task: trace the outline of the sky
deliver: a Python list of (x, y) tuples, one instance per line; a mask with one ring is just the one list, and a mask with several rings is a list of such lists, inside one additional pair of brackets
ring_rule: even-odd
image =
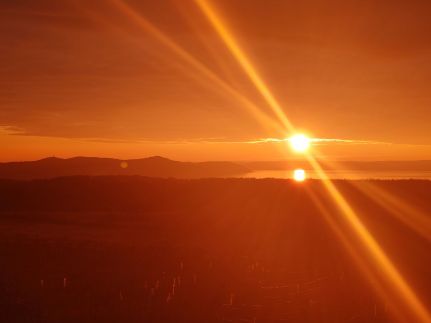
[[(182, 160), (277, 160), (293, 157), (285, 142), (259, 140), (267, 138), (284, 138), (291, 135), (290, 130), (282, 126), (269, 105), (262, 97), (194, 0), (125, 1), (121, 0), (38, 0), (0, 0), (0, 161), (29, 160), (52, 156), (107, 156), (127, 159), (156, 155)], [(431, 159), (431, 90), (431, 26), (429, 1), (319, 0), (290, 1), (268, 0), (208, 0), (282, 108), (284, 114), (295, 127), (315, 138), (334, 139), (321, 142), (313, 147), (314, 153), (323, 158), (356, 160)]]

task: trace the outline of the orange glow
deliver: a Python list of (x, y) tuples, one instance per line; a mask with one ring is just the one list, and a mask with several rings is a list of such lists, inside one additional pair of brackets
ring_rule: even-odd
[(296, 152), (302, 153), (308, 150), (310, 146), (310, 139), (306, 136), (302, 134), (296, 134), (289, 138), (289, 143), (292, 149)]
[[(424, 322), (431, 322), (431, 317), (427, 310), (392, 262), (362, 222), (356, 213), (325, 173), (313, 156), (306, 154), (308, 160), (321, 179), (330, 196), (334, 201), (341, 212), (342, 219), (357, 239), (359, 244), (364, 247), (373, 263), (376, 271), (382, 274), (380, 278), (387, 283), (386, 288), (395, 290), (393, 296), (400, 301), (400, 305), (405, 306), (405, 311), (410, 316), (412, 320)], [(198, 5), (225, 44), (261, 95), (263, 96), (273, 111), (289, 131), (295, 129), (285, 115), (281, 107), (237, 43), (232, 35), (208, 1), (204, 0), (194, 0)]]
[[(384, 2), (371, 11), (362, 4), (338, 0), (330, 15), (320, 10), (309, 10), (315, 6), (307, 2), (275, 1), (271, 6), (261, 1), (213, 1), (222, 16), (212, 9), (211, 2), (199, 1), (225, 39), (228, 47), (218, 38), (193, 1), (143, 1), (110, 0), (106, 1), (60, 1), (55, 4), (2, 2), (0, 11), (8, 14), (2, 19), (4, 44), (21, 44), (4, 47), (2, 63), (9, 73), (2, 73), (2, 88), (7, 90), (1, 110), (0, 138), (1, 160), (33, 159), (35, 149), (39, 158), (50, 153), (65, 156), (88, 154), (85, 147), (75, 151), (73, 147), (54, 145), (58, 139), (101, 138), (97, 153), (123, 158), (116, 144), (107, 145), (101, 141), (120, 140), (131, 144), (144, 137), (161, 143), (159, 149), (167, 156), (176, 155), (174, 147), (164, 145), (163, 141), (202, 138), (226, 138), (231, 140), (273, 137), (283, 138), (289, 130), (284, 113), (292, 124), (310, 129), (318, 136), (382, 142), (388, 145), (345, 145), (341, 143), (312, 142), (316, 154), (351, 160), (431, 159), (430, 135), (427, 131), (431, 114), (426, 106), (428, 91), (425, 81), (428, 71), (420, 61), (420, 44), (426, 44), (428, 20), (420, 14), (428, 11), (430, 4), (422, 1), (399, 3)], [(18, 136), (30, 146), (39, 139), (34, 136), (45, 137), (45, 143), (26, 152), (24, 147), (19, 149), (18, 155), (3, 153), (4, 141), (15, 141)], [(276, 148), (270, 154), (260, 145), (254, 148), (254, 154), (272, 160), (290, 157), (289, 151)], [(197, 147), (193, 153), (181, 153), (183, 160), (202, 158)], [(376, 42), (385, 28), (399, 36)], [(224, 145), (216, 154), (218, 159), (232, 159)], [(391, 55), (400, 55), (409, 58), (392, 64)], [(147, 123), (165, 125), (170, 129), (143, 126)], [(415, 79), (406, 77), (411, 67), (417, 72)], [(382, 14), (394, 14), (394, 19), (380, 19)], [(395, 32), (404, 25), (410, 26), (403, 34)], [(380, 108), (384, 110), (379, 116), (373, 112)], [(344, 19), (349, 12), (356, 19)], [(385, 58), (375, 67), (379, 55)], [(355, 55), (344, 55), (348, 52), (356, 52), (361, 59)], [(404, 91), (406, 84), (415, 92)], [(364, 82), (360, 75), (367, 75), (368, 82)], [(254, 51), (253, 56), (248, 55), (248, 48)], [(232, 60), (231, 52), (241, 65)], [(64, 39), (62, 46), (55, 39)], [(361, 122), (356, 124), (357, 116), (361, 116)], [(246, 80), (243, 71), (253, 81)], [(216, 127), (224, 122), (227, 127)], [(31, 37), (35, 31), (40, 37)]]
[(293, 173), (293, 179), (298, 182), (302, 182), (305, 181), (306, 177), (306, 173), (305, 170), (301, 169), (295, 169)]
[(425, 238), (431, 241), (431, 218), (425, 213), (413, 206), (408, 204), (399, 197), (393, 195), (379, 187), (368, 182), (360, 181), (362, 182), (353, 182), (353, 185), (363, 193), (390, 212), (390, 214), (419, 234)]
[[(431, 322), (431, 317), (429, 312), (419, 299), (381, 247), (362, 222), (356, 213), (329, 178), (315, 159), (311, 156), (307, 155), (308, 160), (318, 174), (328, 192), (333, 199), (339, 209), (344, 221), (354, 234), (358, 240), (366, 249), (371, 259), (373, 260), (376, 272), (381, 274), (381, 281), (386, 281), (386, 288), (394, 290), (393, 298), (397, 297), (401, 301), (400, 306), (405, 303), (406, 307), (406, 313), (413, 319), (423, 322)], [(394, 300), (387, 300), (392, 302)]]
[[(374, 303), (374, 288), (382, 299), (375, 307), (389, 305), (399, 321), (431, 323), (431, 277), (421, 260), (431, 242), (431, 201), (425, 200), (428, 183), (415, 181), (417, 192), (407, 183), (393, 185), (376, 181), (337, 181), (330, 178), (362, 178), (366, 176), (390, 177), (393, 169), (409, 169), (403, 161), (416, 159), (415, 170), (423, 170), (424, 177), (431, 178), (430, 92), (428, 88), (431, 66), (426, 59), (429, 43), (431, 1), (360, 2), (338, 1), (330, 5), (316, 1), (250, 1), (211, 0), (135, 1), (129, 0), (79, 1), (43, 1), (6, 1), (0, 5), (2, 46), (0, 116), (0, 169), (5, 169), (0, 182), (16, 184), (7, 177), (11, 173), (2, 161), (12, 161), (17, 179), (31, 172), (33, 163), (20, 163), (30, 159), (45, 159), (35, 163), (37, 175), (50, 180), (63, 171), (62, 163), (76, 167), (66, 177), (85, 174), (84, 185), (74, 183), (72, 194), (63, 194), (65, 206), (71, 205), (79, 210), (70, 196), (75, 197), (85, 185), (98, 195), (92, 176), (127, 177), (138, 168), (143, 171), (136, 176), (163, 177), (160, 186), (147, 195), (138, 187), (137, 194), (123, 189), (123, 195), (109, 193), (103, 202), (114, 196), (126, 199), (115, 208), (106, 203), (99, 203), (91, 211), (99, 218), (99, 212), (131, 212), (135, 201), (147, 198), (157, 206), (176, 206), (159, 211), (146, 204), (137, 211), (159, 215), (155, 228), (165, 220), (168, 225), (169, 245), (195, 228), (183, 215), (190, 215), (215, 234), (224, 233), (210, 242), (214, 249), (203, 247), (197, 233), (181, 245), (187, 247), (197, 243), (204, 252), (214, 250), (230, 262), (230, 252), (276, 264), (279, 251), (284, 258), (291, 250), (300, 261), (287, 261), (287, 267), (306, 259), (306, 271), (315, 276), (321, 273), (317, 259), (308, 259), (328, 236), (320, 227), (322, 217), (332, 229), (328, 245), (337, 252), (341, 243), (357, 266), (352, 268), (342, 257), (337, 269), (330, 263), (331, 249), (320, 253), (323, 269), (357, 279), (356, 270), (363, 274), (371, 286), (366, 292)], [(214, 182), (213, 191), (199, 201), (201, 189), (186, 196), (171, 197), (168, 184), (175, 176), (174, 191), (190, 192), (179, 188), (183, 178), (205, 178), (196, 182)], [(286, 239), (287, 247), (274, 242), (273, 236), (287, 237), (293, 227), (301, 238), (316, 232), (319, 239), (294, 243)], [(81, 158), (64, 161), (49, 157), (73, 157), (78, 156), (113, 157), (117, 160), (98, 160), (85, 165)], [(30, 200), (42, 206), (38, 196), (52, 196), (53, 188), (46, 195), (31, 182)], [(172, 298), (180, 277), (177, 269), (168, 272), (175, 273), (173, 288), (167, 302), (182, 305)], [(170, 227), (183, 222), (187, 230), (169, 237)], [(290, 178), (286, 180), (256, 180), (262, 173)], [(270, 273), (262, 267), (259, 276), (258, 293), (262, 295), (262, 283)], [(235, 198), (238, 187), (248, 182), (258, 184)], [(239, 297), (231, 295), (229, 305), (232, 309), (242, 303), (242, 291)], [(45, 289), (51, 278), (31, 274)], [(218, 180), (225, 175), (234, 178), (225, 193), (224, 180)], [(182, 247), (181, 252), (186, 258), (201, 259)], [(3, 194), (6, 198), (6, 230), (9, 226), (8, 194)], [(346, 160), (348, 168), (332, 167), (336, 161)], [(144, 162), (133, 160), (158, 154), (166, 158), (151, 158)], [(216, 209), (222, 200), (233, 209), (229, 210)], [(281, 225), (285, 219), (297, 221), (299, 226)], [(284, 229), (259, 233), (255, 228)], [(138, 179), (143, 186), (158, 180)], [(244, 238), (239, 249), (229, 245)], [(302, 214), (313, 220), (307, 228)], [(230, 227), (238, 229), (239, 234), (227, 234)], [(328, 282), (329, 298), (336, 288)], [(182, 11), (192, 20), (188, 23), (178, 12)], [(215, 214), (215, 220), (199, 213)], [(368, 298), (360, 296), (368, 310)], [(17, 206), (27, 204), (17, 197)], [(299, 133), (300, 129), (311, 129), (307, 134)], [(207, 275), (193, 280), (205, 282)], [(387, 171), (389, 160), (396, 165)], [(94, 195), (84, 194), (87, 203)], [(222, 284), (231, 289), (230, 279)], [(182, 216), (177, 221), (170, 214)], [(128, 179), (116, 186), (127, 185)], [(255, 263), (249, 265), (252, 274)]]
[(262, 96), (266, 101), (280, 121), (281, 121), (285, 128), (290, 131), (294, 131), (294, 127), (290, 121), (286, 116), (282, 108), (254, 67), (240, 47), (231, 33), (217, 14), (212, 6), (205, 0), (194, 0), (211, 23), (214, 28), (222, 39), (237, 61)]
[(364, 260), (358, 249), (355, 245), (354, 241), (351, 240), (352, 236), (338, 224), (333, 215), (322, 202), (321, 197), (316, 194), (313, 190), (309, 189), (307, 191), (309, 195), (325, 220), (339, 239), (348, 252), (352, 259), (361, 271), (367, 278), (383, 300), (387, 300), (392, 312), (395, 313), (399, 317), (403, 317), (404, 314), (401, 312), (399, 307), (393, 302), (391, 302), (392, 296), (386, 287), (384, 287), (382, 282), (379, 278), (376, 271), (373, 271), (372, 269)]
[[(135, 22), (138, 26), (151, 35), (179, 57), (190, 65), (194, 70), (198, 72), (200, 76), (203, 76), (218, 86), (226, 93), (232, 96), (250, 113), (267, 129), (281, 133), (283, 128), (281, 126), (276, 120), (266, 114), (255, 104), (223, 80), (209, 68), (180, 46), (171, 39), (150, 22), (134, 10), (122, 0), (110, 0), (117, 8)], [(202, 79), (198, 78), (198, 79), (201, 83)]]

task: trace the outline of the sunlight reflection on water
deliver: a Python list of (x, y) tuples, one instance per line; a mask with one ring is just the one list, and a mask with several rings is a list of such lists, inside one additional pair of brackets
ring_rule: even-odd
[[(329, 178), (334, 179), (424, 179), (431, 180), (431, 171), (422, 171), (418, 172), (404, 171), (373, 171), (331, 170), (327, 170), (326, 172)], [(258, 170), (246, 174), (240, 177), (249, 178), (277, 178), (292, 179), (292, 170)], [(318, 175), (313, 170), (307, 170), (307, 177), (313, 179), (318, 179)]]

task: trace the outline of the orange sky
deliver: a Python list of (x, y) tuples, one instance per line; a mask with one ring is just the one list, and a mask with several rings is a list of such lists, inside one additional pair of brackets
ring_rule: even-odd
[[(53, 155), (63, 157), (82, 155), (134, 158), (157, 154), (181, 160), (271, 160), (291, 157), (285, 143), (240, 143), (263, 138), (279, 138), (290, 135), (270, 127), (252, 113), (237, 96), (226, 90), (225, 85), (254, 104), (264, 115), (275, 117), (194, 2), (190, 0), (127, 1), (134, 14), (123, 12), (120, 0), (72, 1), (18, 0), (0, 2), (0, 161), (34, 159)], [(328, 158), (361, 159), (431, 159), (431, 115), (429, 86), (431, 79), (430, 49), (431, 23), (428, 16), (431, 6), (428, 1), (320, 1), (316, 0), (294, 1), (212, 0), (215, 6), (292, 123), (316, 137), (368, 141), (374, 143), (329, 143), (315, 148), (315, 152)], [(172, 47), (179, 48), (187, 57), (182, 56)]]

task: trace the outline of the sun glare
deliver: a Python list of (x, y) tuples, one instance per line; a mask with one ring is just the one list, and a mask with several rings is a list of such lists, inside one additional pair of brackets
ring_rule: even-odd
[(293, 179), (298, 182), (303, 182), (306, 178), (306, 174), (305, 170), (301, 169), (295, 169), (293, 173)]
[(296, 152), (304, 152), (309, 149), (310, 145), (310, 140), (306, 135), (300, 134), (296, 134), (289, 138), (289, 142), (292, 149)]

